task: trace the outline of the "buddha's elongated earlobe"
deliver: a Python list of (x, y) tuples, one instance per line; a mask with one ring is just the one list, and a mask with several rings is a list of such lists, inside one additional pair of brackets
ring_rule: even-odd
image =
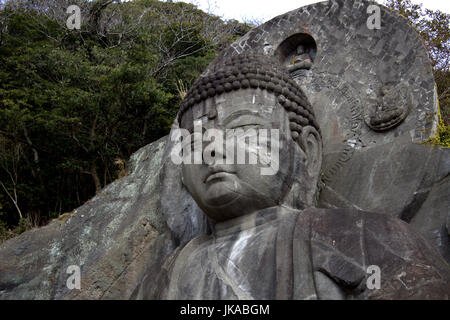
[(301, 138), (301, 144), (306, 154), (306, 170), (311, 178), (318, 177), (321, 169), (322, 159), (322, 142), (321, 137), (317, 130), (312, 126), (306, 126), (302, 129)]

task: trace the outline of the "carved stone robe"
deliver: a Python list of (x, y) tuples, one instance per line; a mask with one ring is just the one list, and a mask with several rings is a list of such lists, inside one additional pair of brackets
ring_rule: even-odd
[[(450, 299), (450, 268), (435, 250), (405, 222), (385, 215), (365, 212), (349, 209), (322, 209), (312, 208), (301, 211), (280, 207), (273, 207), (265, 210), (216, 225), (213, 234), (196, 238), (179, 248), (168, 258), (159, 275), (147, 275), (131, 298), (152, 299), (346, 299)], [(369, 266), (379, 266), (381, 280), (380, 289), (369, 289), (366, 282), (372, 282)]]

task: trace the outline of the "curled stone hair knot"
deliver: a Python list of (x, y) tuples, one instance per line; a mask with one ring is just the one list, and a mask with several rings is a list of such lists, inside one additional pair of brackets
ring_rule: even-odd
[(308, 125), (313, 126), (320, 134), (320, 129), (311, 106), (306, 96), (302, 90), (293, 79), (291, 79), (287, 71), (275, 58), (264, 55), (253, 53), (243, 53), (238, 55), (228, 58), (217, 63), (207, 75), (199, 78), (194, 84), (188, 92), (182, 104), (179, 114), (179, 121), (183, 113), (194, 105), (198, 104), (207, 99), (221, 94), (248, 88), (261, 89), (275, 94), (279, 102), (289, 114), (290, 126), (294, 140), (301, 134), (302, 128)]

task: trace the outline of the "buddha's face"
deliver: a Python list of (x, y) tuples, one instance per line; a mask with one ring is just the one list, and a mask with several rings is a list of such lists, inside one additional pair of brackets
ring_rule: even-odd
[[(211, 219), (217, 222), (226, 220), (251, 213), (269, 207), (279, 205), (292, 183), (294, 157), (299, 148), (291, 138), (288, 114), (277, 102), (274, 94), (258, 89), (245, 89), (216, 96), (194, 106), (185, 112), (182, 117), (180, 127), (194, 133), (194, 122), (201, 122), (204, 132), (210, 129), (216, 129), (227, 133), (224, 137), (225, 145), (222, 154), (218, 154), (215, 149), (214, 159), (203, 159), (202, 164), (183, 164), (183, 181), (188, 190), (201, 208)], [(266, 130), (268, 138), (266, 149), (256, 146), (249, 146), (250, 139), (246, 140), (238, 138), (234, 140), (234, 160), (227, 158), (226, 149), (230, 147), (229, 142), (233, 135), (238, 135), (244, 132), (254, 132), (258, 134)], [(257, 154), (256, 164), (249, 164), (248, 153), (244, 164), (236, 158), (238, 154), (247, 151)], [(270, 166), (276, 170), (271, 174), (262, 174), (262, 168), (267, 168), (270, 161), (278, 161)], [(210, 148), (214, 142), (202, 143), (203, 148)], [(271, 136), (271, 129), (277, 129), (278, 137)], [(224, 164), (217, 164), (216, 158), (223, 158)], [(271, 152), (278, 152), (279, 157), (274, 157)], [(278, 143), (278, 150), (273, 149), (274, 143)]]

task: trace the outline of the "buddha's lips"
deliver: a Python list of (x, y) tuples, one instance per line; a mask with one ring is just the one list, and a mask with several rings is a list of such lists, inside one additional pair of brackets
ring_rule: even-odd
[(216, 179), (220, 179), (225, 178), (231, 175), (233, 175), (236, 173), (224, 171), (220, 171), (218, 172), (213, 172), (207, 175), (204, 181), (204, 183), (207, 183), (211, 181)]

